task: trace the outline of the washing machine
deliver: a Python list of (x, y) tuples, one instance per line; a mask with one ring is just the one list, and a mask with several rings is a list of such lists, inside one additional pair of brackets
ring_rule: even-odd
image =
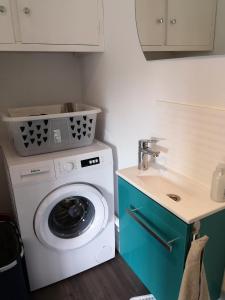
[(31, 291), (38, 289), (74, 275), (113, 258), (115, 254), (114, 213), (113, 161), (111, 148), (102, 143), (95, 141), (91, 146), (47, 154), (27, 157), (19, 157), (13, 148), (8, 144), (3, 145), (3, 150), (11, 191), (14, 208), (24, 244), (26, 261)]

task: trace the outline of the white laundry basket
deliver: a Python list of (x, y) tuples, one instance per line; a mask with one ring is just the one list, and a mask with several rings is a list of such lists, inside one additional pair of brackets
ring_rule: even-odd
[(102, 111), (98, 108), (83, 104), (69, 103), (65, 104), (43, 106), (39, 106), (9, 109), (7, 114), (2, 114), (2, 121), (6, 122), (11, 136), (12, 136), (16, 150), (20, 156), (25, 156), (36, 155), (38, 154), (63, 150), (73, 148), (81, 147), (90, 145), (93, 141), (95, 134), (95, 130), (97, 114)]

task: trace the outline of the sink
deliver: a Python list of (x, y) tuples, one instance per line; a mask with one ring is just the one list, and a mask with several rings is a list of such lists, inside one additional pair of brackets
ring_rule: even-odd
[[(147, 170), (139, 170), (136, 166), (117, 171), (117, 174), (122, 178), (168, 210), (173, 213), (184, 221), (189, 224), (199, 220), (215, 212), (225, 209), (225, 202), (221, 203), (218, 203), (210, 199), (210, 192), (209, 187), (205, 187), (201, 183), (193, 181), (192, 179), (187, 177), (172, 170), (164, 168), (155, 164)], [(181, 199), (177, 198), (178, 195)]]
[(174, 175), (172, 176), (171, 172), (164, 168), (160, 168), (160, 166), (156, 166), (156, 167), (149, 168), (149, 170), (145, 171), (140, 170), (137, 174), (138, 179), (145, 189), (149, 190), (152, 193), (163, 194), (163, 195), (168, 197), (171, 201), (179, 202), (182, 198), (181, 194), (184, 192), (182, 187), (177, 183), (175, 183), (175, 180)]

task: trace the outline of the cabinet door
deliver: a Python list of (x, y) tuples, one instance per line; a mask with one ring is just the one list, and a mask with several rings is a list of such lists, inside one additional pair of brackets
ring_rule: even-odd
[(220, 298), (221, 288), (223, 282), (223, 278), (225, 267), (225, 237), (224, 233), (225, 223), (225, 210), (219, 212), (207, 217), (201, 221), (201, 225), (200, 234), (201, 236), (206, 235), (210, 238), (206, 246), (204, 254), (204, 262), (206, 273), (207, 281), (210, 293), (211, 300), (215, 300)]
[[(120, 252), (122, 256), (128, 264), (145, 285), (158, 300), (174, 300), (178, 298), (179, 291), (182, 278), (189, 238), (189, 226), (141, 192), (122, 179), (119, 179), (119, 197), (120, 219)], [(171, 253), (165, 246), (162, 241), (171, 246)], [(127, 212), (131, 210), (134, 214), (133, 217)], [(152, 233), (148, 230), (151, 229)]]
[(167, 45), (197, 45), (202, 46), (213, 45), (214, 28), (215, 24), (216, 6), (216, 0), (168, 0), (168, 17), (167, 40)]
[(99, 14), (100, 0), (68, 0), (64, 1), (58, 0), (17, 0), (18, 5), (20, 26), (21, 28), (22, 43), (65, 44), (95, 45), (99, 45)]
[(0, 43), (15, 43), (13, 30), (12, 24), (12, 20), (10, 6), (9, 0), (0, 0)]
[(147, 45), (164, 45), (165, 41), (165, 28), (166, 4), (165, 0), (136, 0), (136, 19), (139, 38), (142, 46)]

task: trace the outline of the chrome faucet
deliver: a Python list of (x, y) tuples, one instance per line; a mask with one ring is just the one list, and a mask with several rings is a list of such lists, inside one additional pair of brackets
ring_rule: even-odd
[(159, 156), (160, 152), (161, 151), (155, 151), (154, 147), (160, 139), (154, 137), (150, 139), (145, 139), (139, 140), (138, 159), (138, 168), (142, 170), (147, 170), (149, 166), (149, 156), (154, 159), (155, 158)]

